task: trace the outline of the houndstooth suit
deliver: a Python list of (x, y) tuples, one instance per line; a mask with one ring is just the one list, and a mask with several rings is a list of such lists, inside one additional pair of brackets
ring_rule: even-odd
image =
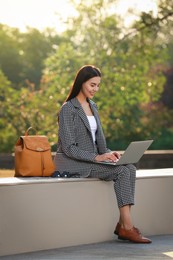
[(71, 173), (80, 173), (81, 177), (88, 177), (99, 178), (102, 180), (109, 181), (114, 180), (114, 187), (117, 199), (118, 207), (121, 207), (125, 205), (133, 205), (134, 203), (135, 184), (136, 176), (136, 170), (135, 166), (131, 164), (127, 165), (116, 166), (100, 164), (95, 163), (95, 158), (97, 154), (101, 154), (112, 151), (106, 148), (106, 143), (101, 124), (96, 105), (93, 101), (89, 100), (90, 106), (97, 123), (96, 139), (96, 143), (93, 142), (93, 140), (90, 127), (89, 122), (85, 113), (77, 98), (73, 98), (62, 106), (59, 114), (59, 124), (58, 139), (57, 152), (54, 161), (56, 166), (56, 170), (61, 171), (59, 172), (67, 171)]

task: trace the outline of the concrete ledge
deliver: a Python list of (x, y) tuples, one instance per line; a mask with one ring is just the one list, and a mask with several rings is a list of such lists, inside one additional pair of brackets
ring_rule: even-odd
[[(7, 255), (42, 250), (85, 244), (101, 242), (115, 239), (113, 232), (115, 224), (118, 219), (118, 211), (112, 182), (106, 182), (95, 179), (64, 179), (42, 178), (2, 178), (0, 181), (0, 255)], [(136, 204), (132, 212), (135, 225), (146, 235), (173, 234), (173, 209), (172, 205), (173, 191), (173, 169), (163, 169), (159, 170), (137, 170)]]

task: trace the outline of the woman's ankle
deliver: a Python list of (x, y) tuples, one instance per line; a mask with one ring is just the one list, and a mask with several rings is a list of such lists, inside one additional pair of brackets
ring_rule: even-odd
[(130, 230), (134, 227), (133, 226), (132, 224), (122, 224), (121, 227), (122, 228), (126, 230)]

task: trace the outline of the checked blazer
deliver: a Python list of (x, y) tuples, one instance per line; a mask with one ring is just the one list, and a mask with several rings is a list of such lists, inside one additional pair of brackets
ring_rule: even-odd
[(93, 163), (97, 154), (101, 154), (112, 151), (106, 148), (106, 143), (101, 124), (96, 104), (92, 101), (88, 100), (92, 111), (97, 123), (96, 140), (95, 144), (93, 141), (92, 135), (88, 119), (84, 111), (76, 97), (65, 103), (61, 108), (59, 114), (59, 124), (58, 139), (57, 152), (54, 161), (56, 166), (56, 170), (63, 171), (68, 171), (71, 173), (80, 173), (82, 177), (86, 177), (89, 175), (94, 163)]
[(134, 200), (136, 176), (136, 170), (135, 166), (131, 164), (115, 166), (96, 163), (94, 161), (97, 154), (100, 154), (112, 151), (106, 148), (106, 143), (96, 105), (92, 100), (88, 100), (92, 111), (97, 123), (96, 142), (93, 142), (92, 135), (88, 119), (84, 111), (77, 98), (74, 98), (64, 104), (61, 108), (59, 115), (59, 120), (58, 143), (57, 152), (54, 160), (56, 168), (59, 172), (67, 171), (70, 173), (79, 173), (81, 177), (99, 178), (99, 179), (107, 181), (114, 181), (114, 189), (116, 194), (118, 206), (119, 208), (125, 205), (134, 205)]

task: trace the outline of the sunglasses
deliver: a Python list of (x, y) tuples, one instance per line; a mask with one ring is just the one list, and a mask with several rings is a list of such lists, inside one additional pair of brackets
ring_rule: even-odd
[(59, 171), (55, 171), (52, 175), (51, 177), (54, 178), (80, 178), (80, 174), (78, 173), (70, 173), (66, 171), (63, 171), (61, 174)]

